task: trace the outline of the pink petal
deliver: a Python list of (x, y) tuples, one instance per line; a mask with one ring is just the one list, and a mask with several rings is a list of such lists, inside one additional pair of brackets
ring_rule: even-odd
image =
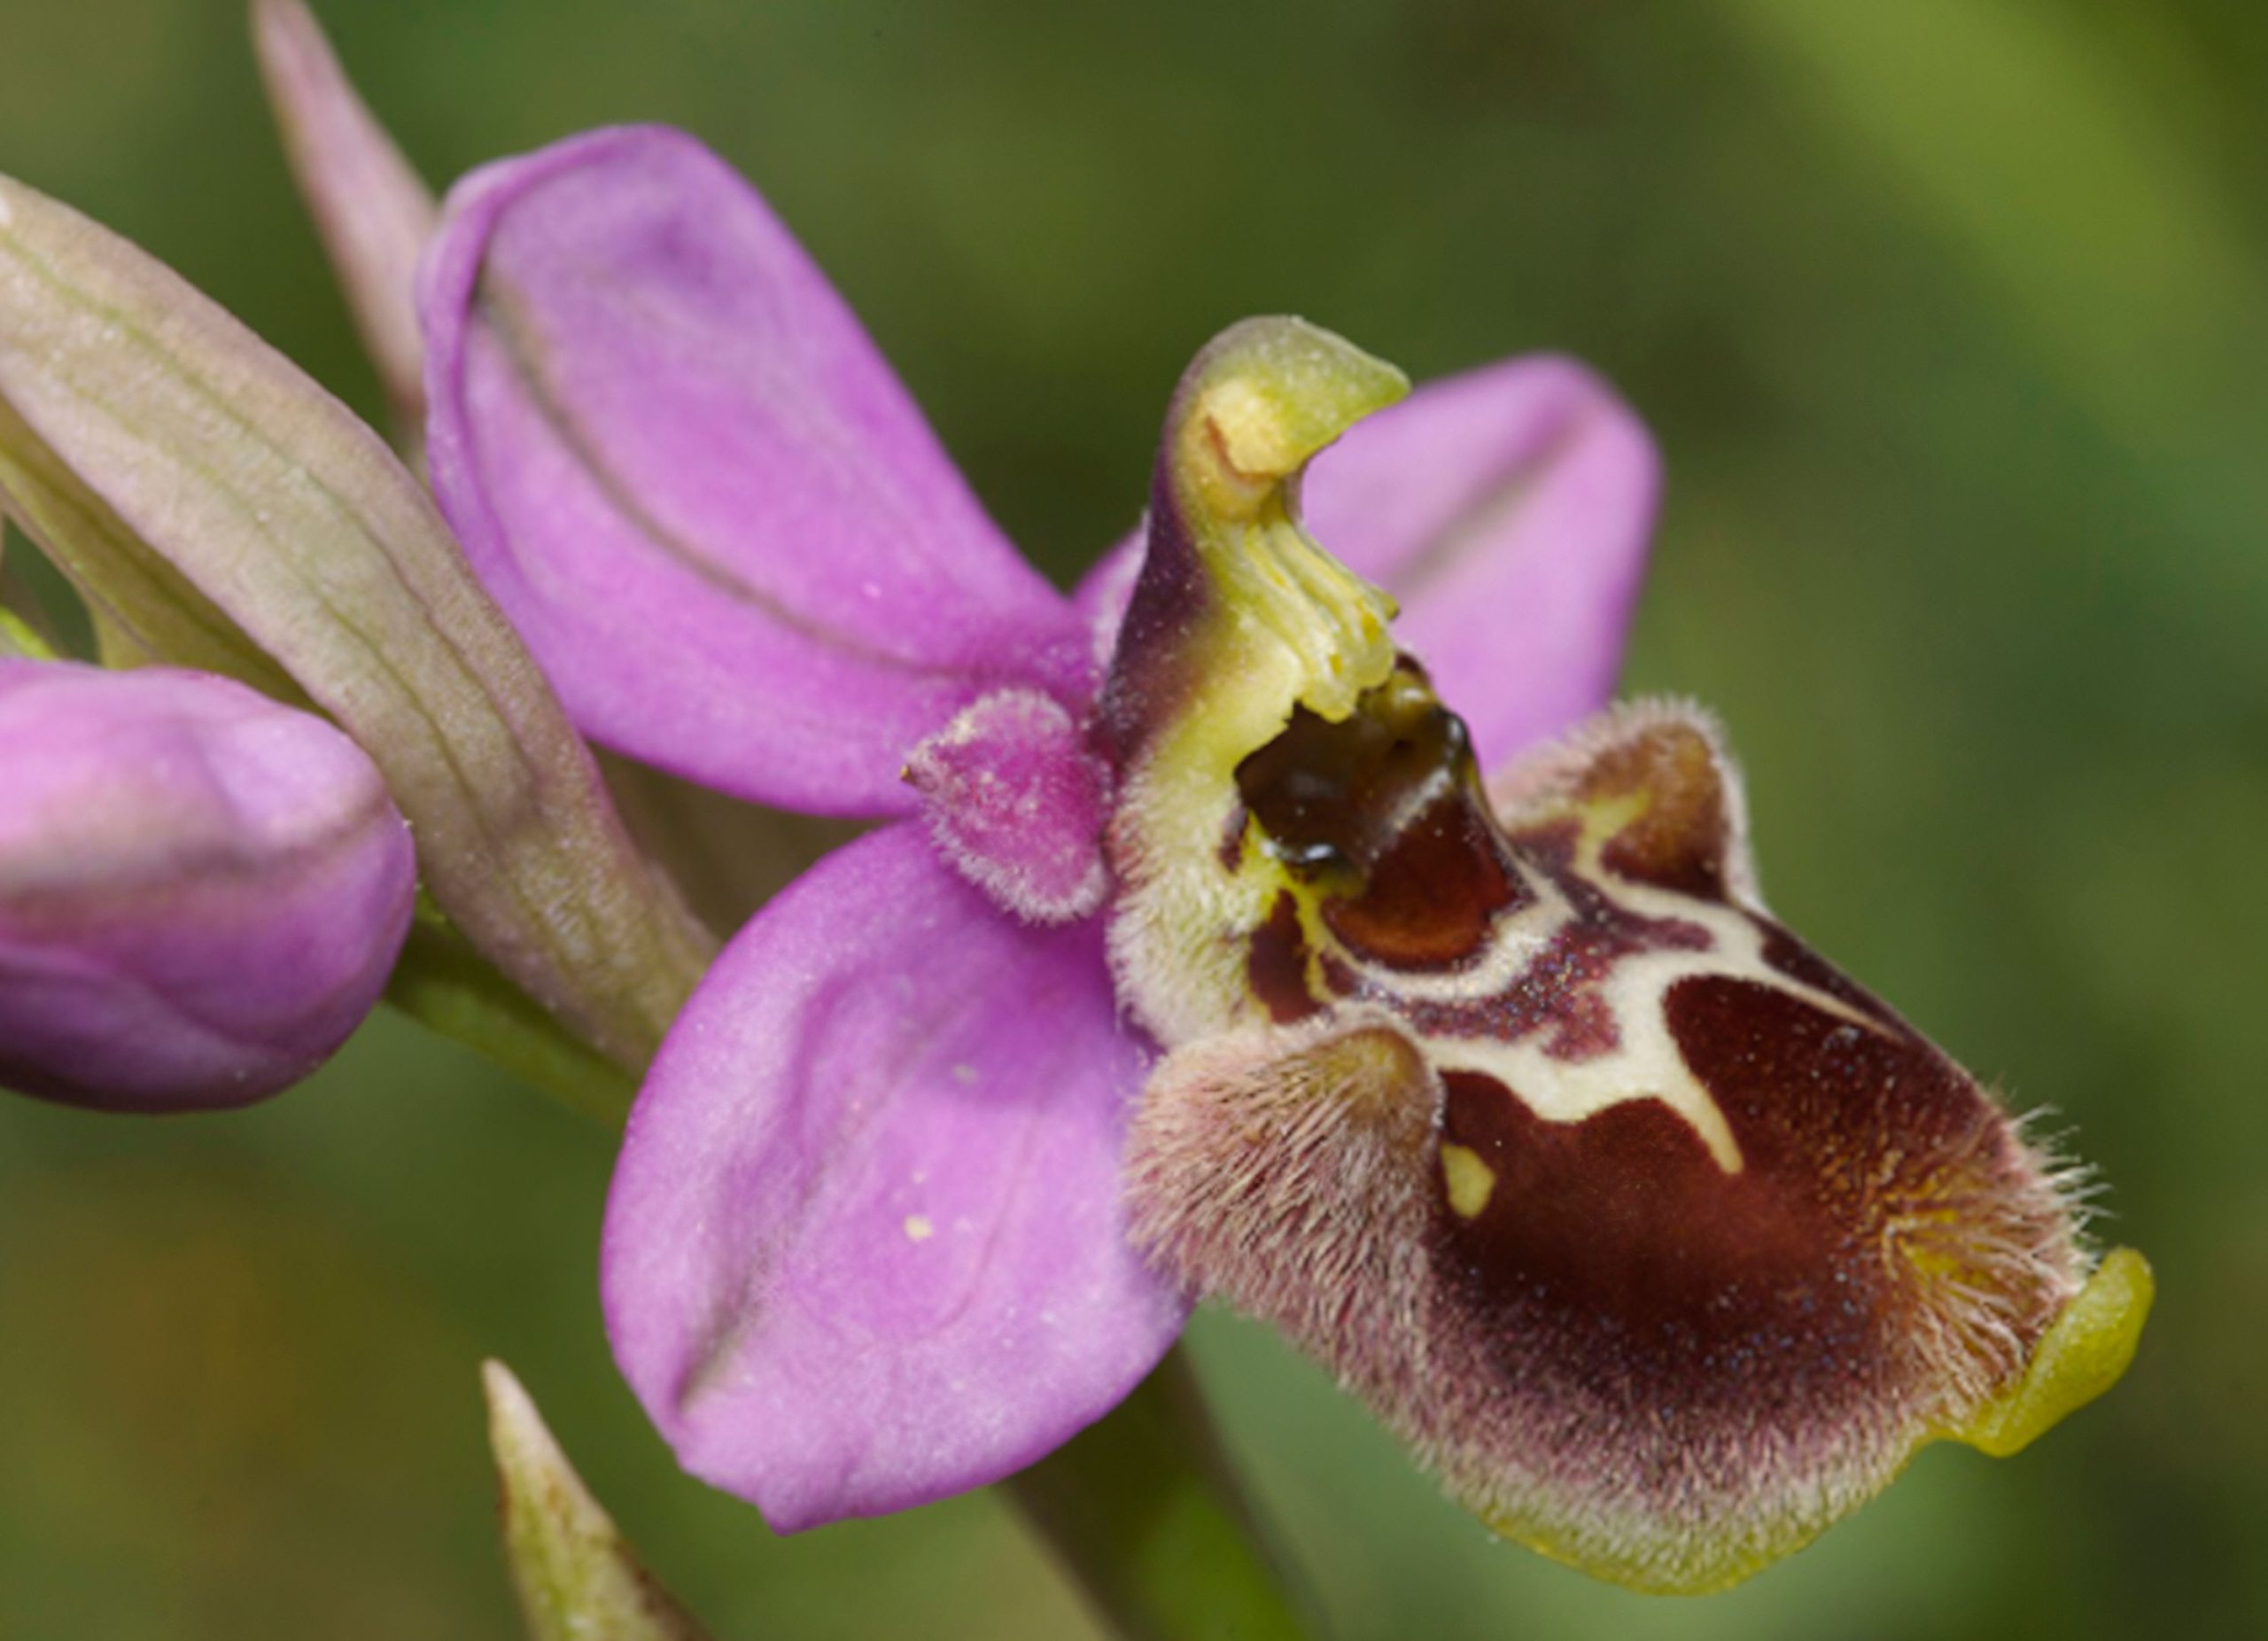
[(1041, 1456), (1116, 1404), (1153, 1366), (1179, 1330), (1184, 1303), (1125, 1246), (1117, 1178), (1125, 1124), (1147, 1054), (1117, 1023), (1099, 922), (1037, 929), (1000, 914), (938, 859), (919, 825), (899, 824), (837, 851), (765, 908), (724, 953), (666, 1041), (633, 1113), (610, 1201), (602, 1276), (610, 1333), (624, 1373), (687, 1470), (757, 1505), (781, 1531), (907, 1507), (998, 1479)]
[(998, 534), (847, 307), (754, 191), (688, 136), (637, 127), (594, 133), (477, 172), (454, 190), (423, 277), (433, 486), (478, 572), (526, 636), (581, 727), (605, 744), (738, 795), (816, 812), (896, 813), (913, 806), (897, 776), (905, 752), (988, 688), (1021, 684), (1082, 703), (1093, 674), (1080, 619)]
[[(1611, 699), (1644, 565), (1659, 484), (1658, 460), (1643, 423), (1596, 376), (1570, 359), (1544, 355), (1513, 359), (1421, 386), (1404, 401), (1360, 422), (1313, 460), (1301, 484), (1304, 522), (1310, 536), (1334, 556), (1395, 595), (1404, 608), (1395, 634), (1427, 667), (1443, 700), (1467, 720), (1484, 770), (1566, 728)], [(1108, 649), (1132, 591), (1146, 537), (1140, 530), (1112, 548), (1080, 584), (1076, 601)]]

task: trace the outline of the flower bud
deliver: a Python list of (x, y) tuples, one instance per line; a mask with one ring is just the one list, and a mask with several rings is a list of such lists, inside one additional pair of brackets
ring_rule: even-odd
[(0, 1086), (62, 1101), (110, 1109), (168, 1111), (241, 1106), (306, 1077), (345, 1039), (377, 999), (408, 929), (416, 867), (409, 834), (371, 760), (329, 724), (218, 677), (164, 668), (112, 673), (71, 662), (0, 660)]

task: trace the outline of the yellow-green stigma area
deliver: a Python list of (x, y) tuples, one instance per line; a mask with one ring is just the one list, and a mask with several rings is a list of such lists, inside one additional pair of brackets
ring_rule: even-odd
[(1122, 997), (1169, 1052), (1146, 1087), (1130, 1139), (1128, 1202), (1136, 1241), (1191, 1287), (1273, 1322), (1338, 1373), (1474, 1513), (1504, 1536), (1632, 1589), (1689, 1594), (1726, 1587), (1810, 1541), (1938, 1440), (2010, 1454), (2116, 1381), (2131, 1359), (2151, 1301), (2148, 1267), (2130, 1249), (2091, 1261), (2068, 1170), (2038, 1150), (1974, 1077), (1769, 915), (1756, 895), (1737, 776), (1713, 721), (1674, 704), (1619, 708), (1484, 780), (1463, 723), (1386, 631), (1391, 605), (1308, 539), (1298, 522), (1299, 467), (1355, 416), (1398, 393), (1399, 377), (1311, 326), (1278, 320), (1239, 327), (1200, 357), (1173, 402), (1153, 495), (1150, 546), (1104, 703), (1121, 782), (1110, 828), (1112, 952)]
[(1279, 734), (1297, 710), (1342, 721), (1394, 671), (1391, 598), (1340, 564), (1307, 536), (1297, 517), (1297, 478), (1309, 459), (1356, 420), (1405, 396), (1407, 378), (1333, 334), (1293, 318), (1250, 320), (1219, 337), (1188, 369), (1170, 407), (1151, 509), (1149, 556), (1127, 618), (1104, 698), (1104, 719), (1121, 761), (1122, 793), (1110, 844), (1121, 879), (1135, 888), (1120, 903), (1144, 909), (1118, 922), (1124, 973), (1145, 976), (1137, 1007), (1171, 1040), (1224, 1024), (1239, 1011), (1235, 972), (1241, 960), (1220, 933), (1250, 929), (1265, 914), (1270, 885), (1257, 877), (1224, 883), (1208, 859), (1192, 861), (1190, 840), (1216, 844), (1235, 827), (1237, 764)]

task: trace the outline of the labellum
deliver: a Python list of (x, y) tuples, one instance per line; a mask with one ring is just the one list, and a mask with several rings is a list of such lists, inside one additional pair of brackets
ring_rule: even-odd
[(1272, 1321), (1333, 1368), (1491, 1528), (1600, 1575), (1649, 1590), (1716, 1589), (1798, 1546), (1884, 1485), (1922, 1443), (1946, 1437), (2008, 1453), (2109, 1385), (2129, 1360), (2150, 1298), (2148, 1266), (2125, 1249), (2096, 1264), (2081, 1241), (2073, 1172), (2044, 1155), (1971, 1077), (1764, 911), (1749, 860), (1740, 782), (1712, 720), (1681, 704), (1620, 708), (1484, 782), (1460, 720), (1387, 634), (1391, 602), (1332, 562), (1299, 527), (1295, 481), (1304, 462), (1353, 419), (1399, 396), (1400, 377), (1336, 338), (1293, 321), (1254, 321), (1226, 334), (1192, 365), (1169, 415), (1148, 547), (1103, 706), (1122, 780), (1110, 831), (1113, 954), (1122, 995), (1170, 1051), (1146, 1087), (1130, 1139), (1129, 1197), (1137, 1240), (1191, 1287)]

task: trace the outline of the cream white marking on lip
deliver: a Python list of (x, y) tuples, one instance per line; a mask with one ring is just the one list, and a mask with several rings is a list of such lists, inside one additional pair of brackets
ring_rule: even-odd
[[(1586, 834), (1569, 868), (1627, 914), (1700, 928), (1708, 944), (1698, 949), (1658, 948), (1619, 956), (1592, 991), (1615, 1023), (1616, 1048), (1575, 1060), (1549, 1054), (1543, 1030), (1511, 1041), (1412, 1030), (1440, 1071), (1479, 1071), (1503, 1084), (1537, 1116), (1554, 1123), (1576, 1123), (1623, 1102), (1658, 1100), (1689, 1126), (1726, 1174), (1739, 1173), (1745, 1163), (1721, 1106), (1689, 1068), (1668, 1025), (1666, 1005), (1669, 990), (1688, 978), (1708, 976), (1745, 981), (1781, 992), (1821, 1012), (1884, 1038), (1893, 1035), (1884, 1023), (1832, 995), (1776, 969), (1764, 957), (1764, 929), (1739, 906), (1698, 899), (1624, 877), (1606, 868), (1600, 857), (1604, 839)], [(1450, 974), (1410, 974), (1362, 960), (1304, 916), (1310, 940), (1320, 935), (1338, 957), (1392, 999), (1480, 1003), (1511, 988), (1535, 956), (1574, 920), (1573, 908), (1556, 883), (1514, 857), (1510, 862), (1533, 898), (1498, 918), (1481, 963)]]

